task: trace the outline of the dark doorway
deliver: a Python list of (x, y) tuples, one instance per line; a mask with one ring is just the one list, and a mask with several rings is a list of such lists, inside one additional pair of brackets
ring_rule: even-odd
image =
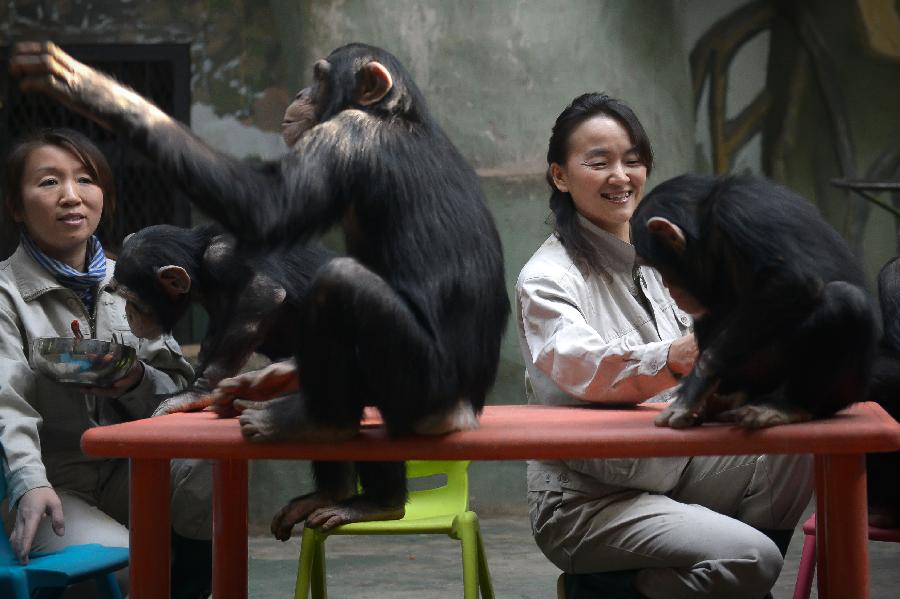
[[(12, 142), (29, 131), (48, 126), (66, 126), (83, 132), (97, 144), (109, 160), (115, 176), (118, 202), (115, 217), (99, 227), (98, 234), (108, 254), (115, 258), (124, 236), (148, 225), (162, 223), (188, 226), (192, 223), (189, 202), (143, 155), (133, 149), (122, 135), (108, 131), (41, 94), (23, 94), (9, 78), (8, 67), (9, 46), (0, 46), (0, 153), (5, 156)], [(166, 113), (185, 124), (190, 126), (190, 44), (129, 45), (125, 44), (62, 44), (63, 48), (77, 59), (107, 73), (152, 101)], [(5, 223), (0, 241), (0, 259), (5, 259), (16, 247), (18, 240), (16, 230)], [(176, 331), (179, 340), (189, 340), (191, 328), (188, 318)]]

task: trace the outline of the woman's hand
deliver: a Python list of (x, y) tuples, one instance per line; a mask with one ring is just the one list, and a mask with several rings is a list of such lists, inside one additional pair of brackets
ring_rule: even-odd
[(136, 360), (133, 366), (125, 376), (117, 380), (110, 387), (86, 387), (82, 390), (85, 394), (114, 399), (119, 397), (139, 384), (142, 379), (144, 374), (144, 365), (140, 360)]
[(28, 563), (28, 558), (38, 525), (43, 517), (47, 516), (51, 518), (52, 529), (56, 535), (61, 536), (65, 535), (65, 526), (62, 505), (58, 496), (51, 487), (37, 487), (26, 492), (19, 501), (14, 525), (9, 537), (12, 548), (20, 563), (24, 565)]
[(682, 376), (688, 374), (691, 370), (699, 355), (699, 351), (695, 337), (692, 333), (675, 339), (670, 346), (667, 361), (667, 365), (670, 370), (677, 375)]

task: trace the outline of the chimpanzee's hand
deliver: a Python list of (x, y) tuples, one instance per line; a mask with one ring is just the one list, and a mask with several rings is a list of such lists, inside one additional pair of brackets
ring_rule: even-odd
[(272, 363), (264, 369), (249, 372), (220, 381), (211, 394), (215, 411), (221, 415), (233, 415), (234, 410), (232, 405), (235, 399), (240, 399), (252, 401), (263, 401), (299, 391), (299, 382), (296, 366), (293, 360)]
[(14, 45), (10, 61), (10, 74), (21, 79), (20, 85), (23, 91), (37, 91), (46, 93), (60, 100), (64, 100), (78, 89), (85, 76), (91, 69), (71, 57), (51, 42), (22, 42)]
[(668, 426), (672, 428), (686, 428), (700, 424), (706, 415), (708, 399), (715, 393), (718, 386), (718, 381), (703, 377), (696, 367), (688, 376), (682, 380), (674, 400), (656, 417), (655, 422), (656, 426)]
[(158, 416), (181, 412), (186, 412), (199, 411), (213, 404), (213, 400), (207, 391), (192, 389), (168, 398), (160, 403), (154, 411), (152, 416)]

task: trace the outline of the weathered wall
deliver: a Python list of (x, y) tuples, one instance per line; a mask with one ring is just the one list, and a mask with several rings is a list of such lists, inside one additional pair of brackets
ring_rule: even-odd
[[(522, 0), (470, 1), (349, 0), (319, 1), (272, 0), (267, 2), (174, 0), (165, 2), (96, 0), (89, 5), (62, 2), (56, 10), (47, 7), (53, 3), (21, 1), (0, 7), (0, 33), (5, 39), (48, 38), (63, 42), (190, 42), (192, 46), (192, 128), (215, 146), (236, 155), (270, 157), (285, 151), (277, 132), (283, 108), (308, 75), (310, 62), (349, 41), (363, 41), (388, 48), (408, 66), (430, 103), (435, 116), (479, 173), (504, 243), (509, 290), (520, 268), (549, 232), (546, 225), (548, 189), (543, 179), (545, 147), (554, 118), (576, 94), (599, 89), (630, 102), (642, 119), (655, 146), (658, 166), (649, 184), (690, 169), (694, 163), (694, 128), (685, 38), (671, 4), (650, 0), (627, 2), (585, 0), (562, 3)], [(292, 463), (255, 463), (251, 470), (251, 519), (263, 524), (282, 501), (303, 491), (307, 481), (305, 465)], [(524, 465), (518, 462), (478, 463), (472, 466), (473, 502), (480, 510), (524, 508)], [(500, 375), (490, 403), (522, 402), (522, 367), (512, 326), (504, 339)]]

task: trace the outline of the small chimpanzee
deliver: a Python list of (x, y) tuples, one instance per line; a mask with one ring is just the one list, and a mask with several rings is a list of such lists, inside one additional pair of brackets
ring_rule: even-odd
[[(342, 223), (349, 257), (337, 258), (320, 269), (300, 309), (300, 323), (294, 331), (299, 392), (256, 404), (239, 401), (241, 429), (250, 440), (347, 436), (357, 431), (365, 404), (377, 406), (390, 434), (435, 434), (474, 426), (497, 372), (501, 338), (509, 312), (500, 240), (476, 175), (431, 116), (422, 95), (401, 62), (385, 50), (361, 44), (345, 45), (314, 64), (312, 85), (299, 93), (284, 115), (283, 136), (292, 150), (280, 161), (255, 169), (215, 151), (136, 93), (71, 58), (52, 43), (17, 43), (11, 57), (11, 72), (25, 91), (44, 91), (101, 124), (123, 132), (181, 186), (191, 199), (236, 237), (239, 249), (299, 244), (336, 223)], [(356, 466), (365, 493), (357, 497), (351, 468), (323, 463), (316, 465), (317, 492), (295, 500), (272, 522), (278, 536), (285, 539), (296, 521), (326, 528), (349, 521), (402, 516), (406, 485), (403, 463), (361, 463)]]
[(209, 315), (209, 323), (200, 350), (196, 379), (190, 388), (163, 401), (154, 415), (201, 409), (213, 403), (209, 393), (218, 382), (237, 373), (255, 350), (275, 361), (292, 357), (295, 348), (293, 337), (282, 332), (296, 330), (300, 301), (307, 291), (315, 272), (335, 255), (319, 245), (292, 245), (276, 251), (258, 252), (236, 252), (234, 239), (211, 224), (188, 229), (167, 225), (156, 225), (141, 230), (127, 237), (116, 263), (113, 288), (126, 299), (126, 312), (132, 332), (139, 337), (154, 338), (171, 330), (193, 301), (199, 302)]
[(872, 299), (864, 287), (863, 271), (843, 238), (824, 220), (812, 204), (783, 187), (761, 178), (684, 175), (659, 184), (642, 202), (631, 218), (631, 237), (639, 257), (659, 271), (679, 306), (695, 316), (695, 329), (700, 355), (692, 371), (682, 380), (675, 400), (657, 417), (657, 424), (679, 428), (693, 425), (705, 419), (732, 420), (748, 427), (761, 427), (828, 416), (865, 396), (879, 328)]

